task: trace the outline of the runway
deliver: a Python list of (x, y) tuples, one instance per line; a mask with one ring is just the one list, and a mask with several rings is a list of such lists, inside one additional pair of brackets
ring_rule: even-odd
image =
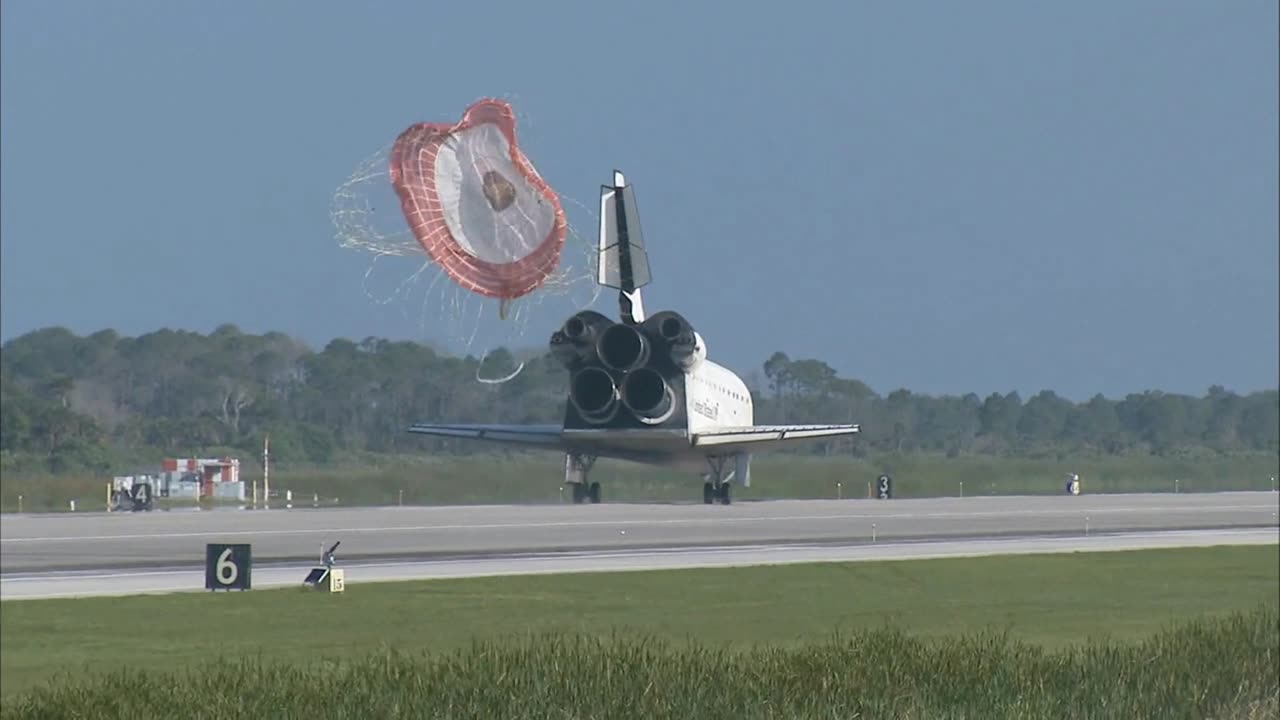
[[(539, 571), (560, 572), (588, 569), (641, 569), (759, 562), (869, 559), (866, 553), (962, 553), (1044, 547), (1083, 549), (1082, 543), (1121, 542), (1097, 537), (1138, 532), (1125, 543), (1161, 537), (1215, 543), (1231, 537), (1276, 543), (1280, 492), (1198, 494), (990, 497), (877, 500), (776, 501), (717, 505), (572, 505), (369, 508), (357, 509), (6, 515), (0, 523), (0, 596), (4, 599), (65, 594), (163, 591), (167, 588), (203, 588), (204, 544), (211, 542), (251, 543), (256, 587), (301, 582), (297, 570), (317, 560), (322, 547), (341, 539), (339, 561), (365, 580)], [(1246, 529), (1266, 528), (1262, 534), (1155, 535), (1153, 531)]]
[[(423, 561), (342, 563), (348, 585), (377, 582), (493, 576), (757, 566), (802, 563), (921, 559), (1066, 552), (1099, 552), (1161, 548), (1280, 544), (1280, 529), (1274, 528), (1140, 532), (1102, 535), (901, 542), (870, 542), (858, 545), (767, 545), (514, 554)], [(8, 574), (0, 578), (0, 600), (15, 600), (203, 591), (203, 570), (120, 571), (62, 571)], [(300, 586), (310, 567), (308, 563), (291, 562), (253, 568), (253, 588)]]

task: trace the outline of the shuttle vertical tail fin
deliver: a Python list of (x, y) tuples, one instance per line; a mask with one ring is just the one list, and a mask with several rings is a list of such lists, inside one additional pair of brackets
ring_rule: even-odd
[(618, 289), (622, 322), (637, 324), (644, 321), (645, 317), (640, 289), (651, 281), (647, 253), (645, 249), (633, 188), (627, 184), (622, 173), (615, 169), (612, 186), (601, 186), (598, 271), (597, 282), (603, 286)]

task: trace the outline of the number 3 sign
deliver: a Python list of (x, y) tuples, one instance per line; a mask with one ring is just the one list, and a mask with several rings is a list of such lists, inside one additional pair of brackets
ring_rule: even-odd
[(205, 588), (209, 590), (247, 590), (251, 588), (251, 549), (249, 544), (206, 544)]

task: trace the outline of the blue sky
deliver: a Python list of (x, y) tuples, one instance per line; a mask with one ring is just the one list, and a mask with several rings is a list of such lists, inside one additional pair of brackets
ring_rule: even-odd
[[(45, 325), (138, 334), (168, 326), (207, 332), (227, 321), (253, 332), (284, 330), (318, 347), (334, 336), (411, 338), (449, 344), (443, 300), (374, 303), (362, 287), (370, 256), (338, 246), (329, 213), (335, 191), (362, 161), (414, 121), (451, 121), (480, 96), (505, 96), (520, 112), (520, 144), (565, 200), (571, 222), (589, 243), (597, 188), (619, 166), (636, 185), (655, 281), (646, 291), (648, 310), (679, 309), (704, 333), (713, 357), (747, 374), (775, 350), (819, 359), (885, 393), (897, 387), (932, 393), (1053, 390), (1076, 399), (1154, 389), (1198, 393), (1217, 382), (1241, 392), (1277, 385), (1280, 320), (1277, 137), (1277, 5), (1273, 0), (1068, 2), (798, 2), (785, 6), (729, 2), (379, 3), (24, 0), (3, 4), (0, 65), (2, 154), (0, 316), (5, 340)], [(539, 345), (573, 307), (566, 299), (530, 310), (519, 345)], [(481, 344), (505, 326), (484, 316)], [(413, 264), (404, 260), (387, 271), (407, 277)], [(606, 295), (595, 306), (612, 314), (615, 302)]]

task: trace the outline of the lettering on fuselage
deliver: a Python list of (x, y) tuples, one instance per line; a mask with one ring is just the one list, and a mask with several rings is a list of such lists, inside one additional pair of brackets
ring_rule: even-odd
[(718, 404), (708, 402), (700, 399), (696, 399), (693, 404), (693, 408), (695, 412), (709, 419), (714, 420), (718, 419)]

